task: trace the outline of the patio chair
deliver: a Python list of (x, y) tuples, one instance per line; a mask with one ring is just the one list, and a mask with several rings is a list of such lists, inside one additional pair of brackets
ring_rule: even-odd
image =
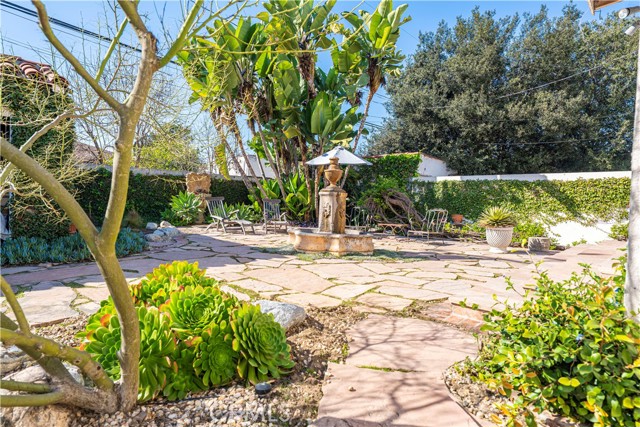
[(366, 208), (358, 206), (354, 206), (349, 213), (347, 220), (347, 227), (353, 229), (360, 231), (368, 232), (372, 227), (374, 223), (372, 216)]
[(224, 204), (224, 197), (209, 197), (205, 199), (207, 203), (207, 207), (209, 214), (214, 221), (204, 230), (207, 231), (214, 225), (216, 226), (216, 232), (221, 226), (225, 234), (227, 232), (226, 227), (228, 225), (238, 225), (244, 234), (246, 234), (245, 227), (250, 227), (253, 233), (255, 234), (254, 224), (251, 221), (238, 219), (232, 219), (231, 216), (237, 213), (237, 210), (227, 213)]
[(407, 233), (409, 235), (426, 236), (428, 241), (432, 236), (440, 236), (443, 243), (444, 243), (444, 227), (447, 221), (448, 214), (447, 210), (441, 209), (429, 209), (423, 218), (418, 218), (410, 219), (410, 228)]
[(269, 228), (270, 224), (273, 228), (274, 234), (283, 227), (287, 232), (289, 223), (286, 217), (286, 213), (280, 213), (280, 199), (263, 199), (263, 211), (264, 225), (265, 233), (268, 233)]

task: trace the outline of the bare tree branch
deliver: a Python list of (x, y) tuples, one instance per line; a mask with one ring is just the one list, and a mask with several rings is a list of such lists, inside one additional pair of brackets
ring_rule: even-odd
[(48, 15), (46, 9), (40, 0), (31, 0), (38, 13), (39, 24), (44, 34), (50, 42), (73, 67), (79, 75), (81, 75), (100, 97), (112, 108), (117, 111), (122, 110), (123, 106), (115, 99), (103, 88), (99, 84), (88, 72), (82, 65), (78, 59), (65, 47), (55, 35), (50, 25)]

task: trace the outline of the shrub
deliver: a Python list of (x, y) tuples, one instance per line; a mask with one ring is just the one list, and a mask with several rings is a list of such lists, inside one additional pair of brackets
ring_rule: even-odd
[[(35, 237), (19, 237), (6, 240), (2, 245), (1, 264), (12, 265), (48, 262), (63, 263), (83, 261), (93, 259), (82, 237), (78, 234), (73, 234), (48, 241), (44, 239)], [(116, 243), (116, 256), (122, 256), (142, 252), (148, 245), (141, 233), (124, 228), (119, 233)]]
[[(256, 212), (253, 205), (251, 205), (240, 203), (229, 205), (225, 204), (225, 211), (235, 219), (243, 220), (247, 220), (253, 222), (258, 222), (261, 218), (260, 214)], [(232, 216), (230, 212), (233, 212), (236, 211)]]
[(137, 211), (136, 209), (130, 209), (125, 215), (122, 221), (122, 226), (136, 229), (140, 229), (144, 227), (145, 223), (143, 219)]
[(624, 262), (617, 264), (618, 274), (609, 278), (600, 277), (586, 269), (581, 276), (574, 274), (569, 280), (554, 283), (544, 272), (539, 276), (533, 298), (526, 298), (520, 308), (508, 306), (502, 311), (494, 310), (485, 316), (486, 325), (482, 328), (489, 332), (479, 359), (473, 365), (478, 379), (509, 399), (511, 403), (500, 408), (514, 426), (518, 416), (524, 416), (527, 425), (535, 425), (532, 411), (550, 410), (596, 426), (637, 426), (640, 421), (640, 362), (639, 354), (640, 326), (627, 317), (623, 303), (623, 290), (625, 278)]
[(629, 225), (628, 221), (623, 223), (617, 223), (612, 226), (609, 235), (612, 239), (624, 241), (628, 240), (629, 229)]
[[(189, 393), (225, 384), (239, 377), (253, 383), (273, 377), (277, 378), (293, 366), (284, 330), (274, 319), (272, 314), (262, 314), (259, 307), (246, 303), (241, 306), (235, 297), (221, 291), (216, 280), (206, 277), (204, 271), (199, 269), (197, 263), (190, 264), (185, 261), (176, 261), (158, 267), (138, 284), (131, 287), (131, 292), (141, 320), (142, 342), (139, 400), (145, 401), (161, 393), (170, 400), (183, 398)], [(82, 346), (100, 362), (109, 376), (116, 380), (120, 374), (116, 353), (119, 346), (119, 324), (110, 298), (101, 303), (101, 309), (89, 318), (86, 330), (77, 335), (82, 339)]]
[(190, 225), (194, 224), (200, 214), (202, 201), (198, 195), (188, 192), (180, 192), (177, 196), (172, 196), (171, 203), (171, 211), (174, 217), (174, 221), (173, 225)]
[(514, 229), (514, 235), (513, 233), (512, 243), (522, 244), (525, 247), (530, 237), (547, 237), (547, 232), (545, 228), (541, 223), (526, 221), (519, 221), (516, 225)]

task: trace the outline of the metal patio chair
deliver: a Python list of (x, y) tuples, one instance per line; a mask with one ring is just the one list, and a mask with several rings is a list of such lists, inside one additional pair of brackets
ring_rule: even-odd
[(283, 227), (284, 227), (286, 233), (288, 229), (289, 223), (286, 217), (286, 213), (280, 213), (280, 199), (263, 199), (263, 214), (265, 234), (269, 232), (269, 226), (272, 226), (275, 233)]
[(410, 219), (410, 228), (407, 233), (409, 235), (416, 235), (420, 237), (426, 236), (428, 241), (433, 236), (439, 236), (444, 244), (444, 227), (447, 222), (448, 215), (448, 211), (443, 209), (429, 209), (423, 218), (418, 218)]
[(226, 225), (235, 225), (239, 226), (245, 235), (246, 231), (245, 227), (250, 227), (252, 232), (255, 234), (254, 224), (251, 221), (238, 219), (233, 219), (230, 217), (238, 212), (237, 210), (227, 213), (224, 204), (224, 197), (208, 197), (206, 199), (207, 207), (209, 214), (214, 221), (204, 230), (207, 231), (214, 225), (216, 226), (216, 232), (221, 226), (224, 233), (227, 233)]
[(366, 208), (358, 206), (354, 206), (350, 211), (347, 220), (347, 227), (358, 231), (362, 231), (367, 232), (374, 226), (374, 222), (371, 214)]

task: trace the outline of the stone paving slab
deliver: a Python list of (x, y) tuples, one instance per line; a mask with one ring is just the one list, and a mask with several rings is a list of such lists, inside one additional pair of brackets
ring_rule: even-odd
[(377, 274), (356, 264), (342, 264), (338, 265), (330, 264), (321, 264), (319, 265), (311, 265), (300, 267), (303, 269), (313, 273), (325, 279), (340, 278), (347, 277), (351, 278), (358, 277), (375, 277)]
[(450, 427), (468, 427), (477, 425), (473, 419), (452, 399), (442, 378), (442, 372), (452, 364), (469, 356), (476, 356), (477, 343), (471, 336), (456, 329), (432, 322), (415, 319), (371, 315), (366, 319), (359, 322), (346, 332), (352, 339), (345, 365), (330, 363), (323, 388), (323, 397), (320, 403), (317, 420), (313, 425), (317, 427), (357, 426)]
[(325, 307), (335, 307), (341, 304), (343, 302), (341, 300), (323, 295), (315, 294), (295, 293), (293, 294), (278, 295), (278, 299), (282, 301), (302, 306), (304, 307), (311, 306), (322, 308)]
[(323, 291), (323, 294), (345, 300), (354, 298), (376, 287), (377, 285), (338, 285)]
[(323, 397), (320, 403), (317, 420), (311, 425), (317, 427), (374, 427), (391, 426), (414, 427), (473, 427), (478, 426), (466, 413), (463, 409), (452, 400), (444, 383), (434, 384), (422, 382), (421, 374), (397, 372), (386, 372), (378, 370), (360, 368), (330, 363), (328, 369), (331, 379), (323, 387)]
[(356, 301), (363, 304), (377, 307), (395, 311), (400, 311), (412, 304), (412, 300), (376, 293), (367, 293), (357, 298)]
[(233, 280), (234, 285), (238, 286), (245, 289), (260, 293), (267, 292), (277, 292), (282, 291), (283, 287), (275, 285), (252, 279), (247, 279), (243, 276), (237, 275), (243, 279), (241, 280)]
[(355, 366), (375, 366), (383, 368), (399, 369), (423, 372), (427, 376), (438, 376), (453, 363), (476, 354), (477, 342), (473, 336), (460, 330), (437, 323), (411, 318), (401, 318), (377, 315), (372, 315), (348, 329), (347, 334), (352, 340), (349, 344), (350, 351), (346, 363)]
[(416, 289), (407, 287), (403, 287), (381, 286), (376, 291), (380, 293), (391, 295), (398, 296), (409, 299), (421, 300), (428, 301), (446, 299), (450, 296), (448, 295), (428, 289)]
[[(298, 268), (288, 270), (267, 268), (259, 270), (246, 272), (245, 276), (251, 277), (262, 281), (302, 292), (313, 293), (321, 292), (335, 285), (327, 280), (323, 279), (312, 273)], [(287, 271), (286, 276), (282, 271)]]

